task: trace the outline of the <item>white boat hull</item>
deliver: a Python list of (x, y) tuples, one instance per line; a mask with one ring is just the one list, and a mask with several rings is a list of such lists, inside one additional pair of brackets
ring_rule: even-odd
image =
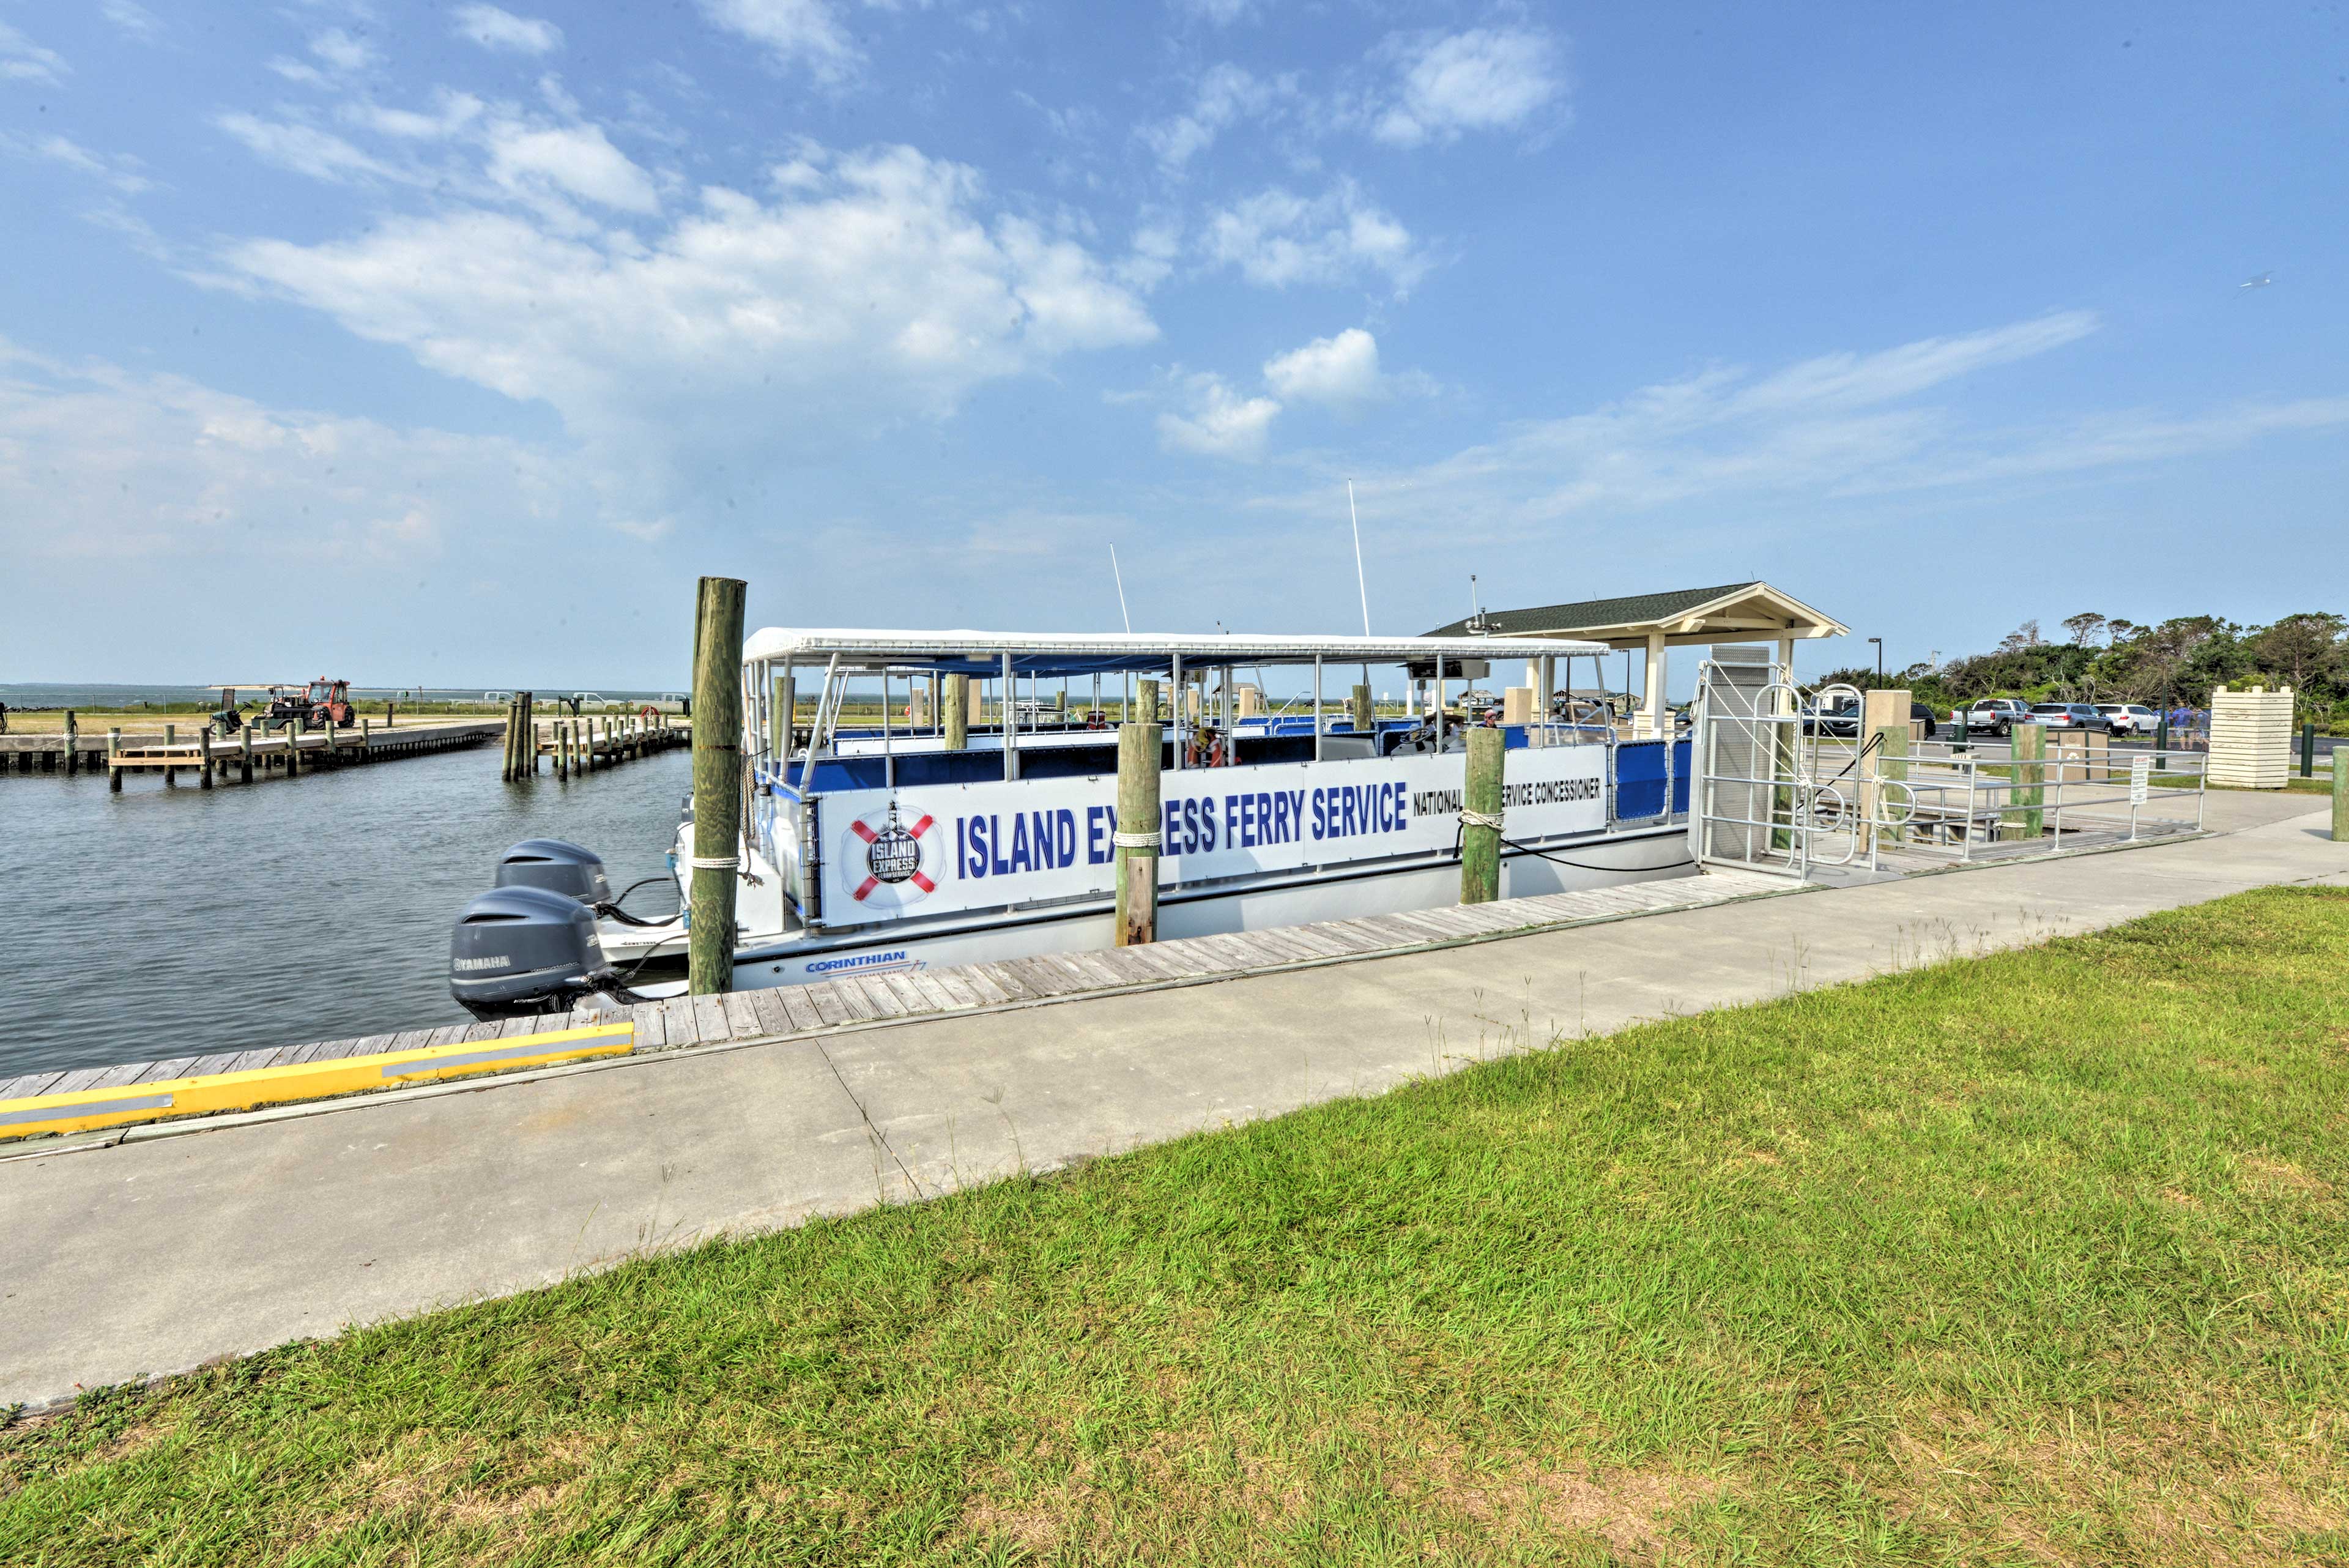
[[(897, 929), (839, 933), (746, 945), (737, 953), (734, 984), (743, 990), (806, 983), (852, 973), (906, 971), (1111, 948), (1113, 919), (1107, 907), (1092, 903), (1061, 910), (1029, 911), (958, 929)], [(1307, 878), (1285, 885), (1172, 894), (1160, 905), (1159, 935), (1168, 940), (1449, 907), (1459, 903), (1460, 867), (1454, 861)], [(1511, 853), (1502, 863), (1502, 897), (1530, 897), (1692, 875), (1684, 827), (1674, 826), (1638, 835), (1617, 836), (1555, 849), (1559, 861)]]

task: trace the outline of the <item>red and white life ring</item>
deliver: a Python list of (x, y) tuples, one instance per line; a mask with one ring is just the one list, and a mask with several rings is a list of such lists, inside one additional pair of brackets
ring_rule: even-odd
[(853, 883), (851, 897), (865, 909), (880, 911), (900, 909), (916, 903), (936, 890), (943, 855), (943, 837), (933, 816), (922, 813), (910, 825), (903, 821), (895, 802), (850, 822), (840, 841), (843, 880)]

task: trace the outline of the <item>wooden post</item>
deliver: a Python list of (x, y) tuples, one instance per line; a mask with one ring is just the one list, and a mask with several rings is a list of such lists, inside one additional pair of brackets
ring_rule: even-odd
[(554, 769), (556, 777), (566, 782), (571, 775), (571, 733), (574, 721), (558, 721), (555, 734), (555, 750)]
[[(176, 724), (167, 722), (165, 726), (165, 745), (168, 750), (176, 746)], [(165, 784), (167, 787), (176, 787), (177, 767), (167, 765), (164, 770)]]
[(740, 663), (746, 583), (736, 578), (704, 576), (699, 581), (693, 694), (693, 863), (690, 874), (689, 992), (694, 994), (721, 993), (731, 989), (740, 832)]
[(970, 676), (955, 672), (947, 676), (944, 705), (946, 723), (946, 749), (949, 752), (958, 752), (968, 747), (968, 736)]
[(2349, 758), (2337, 742), (2332, 755), (2332, 801), (2331, 838), (2337, 842), (2349, 841)]
[(1371, 686), (1367, 684), (1356, 684), (1351, 689), (1351, 716), (1352, 725), (1356, 732), (1367, 734), (1374, 731), (1375, 724)]
[(2313, 722), (2305, 722), (2302, 727), (2300, 766), (2300, 775), (2304, 778), (2313, 777), (2315, 751), (2316, 726)]
[(212, 750), (212, 727), (208, 723), (200, 730), (198, 739), (200, 761), (200, 788), (210, 791), (214, 785)]
[(515, 745), (514, 736), (516, 701), (510, 697), (505, 716), (505, 727), (503, 732), (501, 773), (502, 782), (511, 782), (513, 776), (513, 759)]
[(2009, 805), (2002, 815), (2001, 837), (2009, 840), (2037, 840), (2044, 833), (2045, 725), (2017, 723), (2010, 730), (2013, 788)]
[(282, 726), (281, 732), (285, 746), (284, 761), (284, 773), (288, 779), (295, 777), (298, 772), (298, 741), (302, 732), (297, 720)]
[[(1162, 728), (1154, 722), (1124, 722), (1119, 727), (1116, 831), (1113, 837), (1116, 864), (1115, 945), (1122, 947), (1155, 941), (1160, 857)], [(1154, 682), (1142, 683), (1154, 700)]]
[(74, 711), (67, 709), (65, 718), (65, 727), (67, 755), (67, 772), (69, 777), (78, 773), (78, 719)]
[(240, 728), (240, 784), (250, 784), (253, 781), (252, 724), (248, 722)]
[[(1159, 707), (1159, 683), (1154, 680), (1142, 680), (1137, 682), (1136, 711), (1141, 715), (1139, 722), (1154, 725), (1158, 723)], [(1127, 722), (1133, 722), (1129, 714)]]
[(372, 761), (372, 746), (371, 720), (362, 717), (360, 721), (362, 744), (361, 749), (364, 761)]
[(1473, 904), (1494, 901), (1499, 898), (1501, 832), (1506, 738), (1500, 730), (1479, 725), (1468, 730), (1461, 834), (1461, 903)]
[(108, 769), (110, 791), (119, 793), (121, 786), (121, 770), (113, 764), (119, 748), (121, 732), (119, 727), (109, 729), (107, 745)]

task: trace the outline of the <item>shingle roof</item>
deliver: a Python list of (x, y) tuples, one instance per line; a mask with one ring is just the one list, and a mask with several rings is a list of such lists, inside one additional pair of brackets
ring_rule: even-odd
[[(1520, 609), (1485, 611), (1483, 630), (1496, 637), (1634, 625), (1666, 619), (1696, 607), (1763, 585), (1758, 580), (1740, 583)], [(1469, 636), (1469, 624), (1464, 618), (1424, 634), (1430, 637)]]

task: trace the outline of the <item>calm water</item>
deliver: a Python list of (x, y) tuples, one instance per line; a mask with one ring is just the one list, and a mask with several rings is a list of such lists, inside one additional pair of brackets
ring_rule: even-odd
[[(134, 777), (115, 795), (101, 778), (41, 774), (0, 776), (0, 892), (8, 919), (5, 968), (0, 968), (0, 1078), (48, 1067), (76, 1067), (342, 1037), (469, 1021), (446, 992), (450, 929), (467, 898), (491, 886), (498, 856), (515, 839), (552, 836), (586, 844), (607, 860), (615, 888), (662, 872), (690, 775), (690, 753), (681, 748), (564, 784), (548, 777), (502, 786), (495, 742), (472, 751), (211, 790)], [(676, 909), (673, 884), (643, 888), (626, 900), (631, 912), (661, 917)]]

